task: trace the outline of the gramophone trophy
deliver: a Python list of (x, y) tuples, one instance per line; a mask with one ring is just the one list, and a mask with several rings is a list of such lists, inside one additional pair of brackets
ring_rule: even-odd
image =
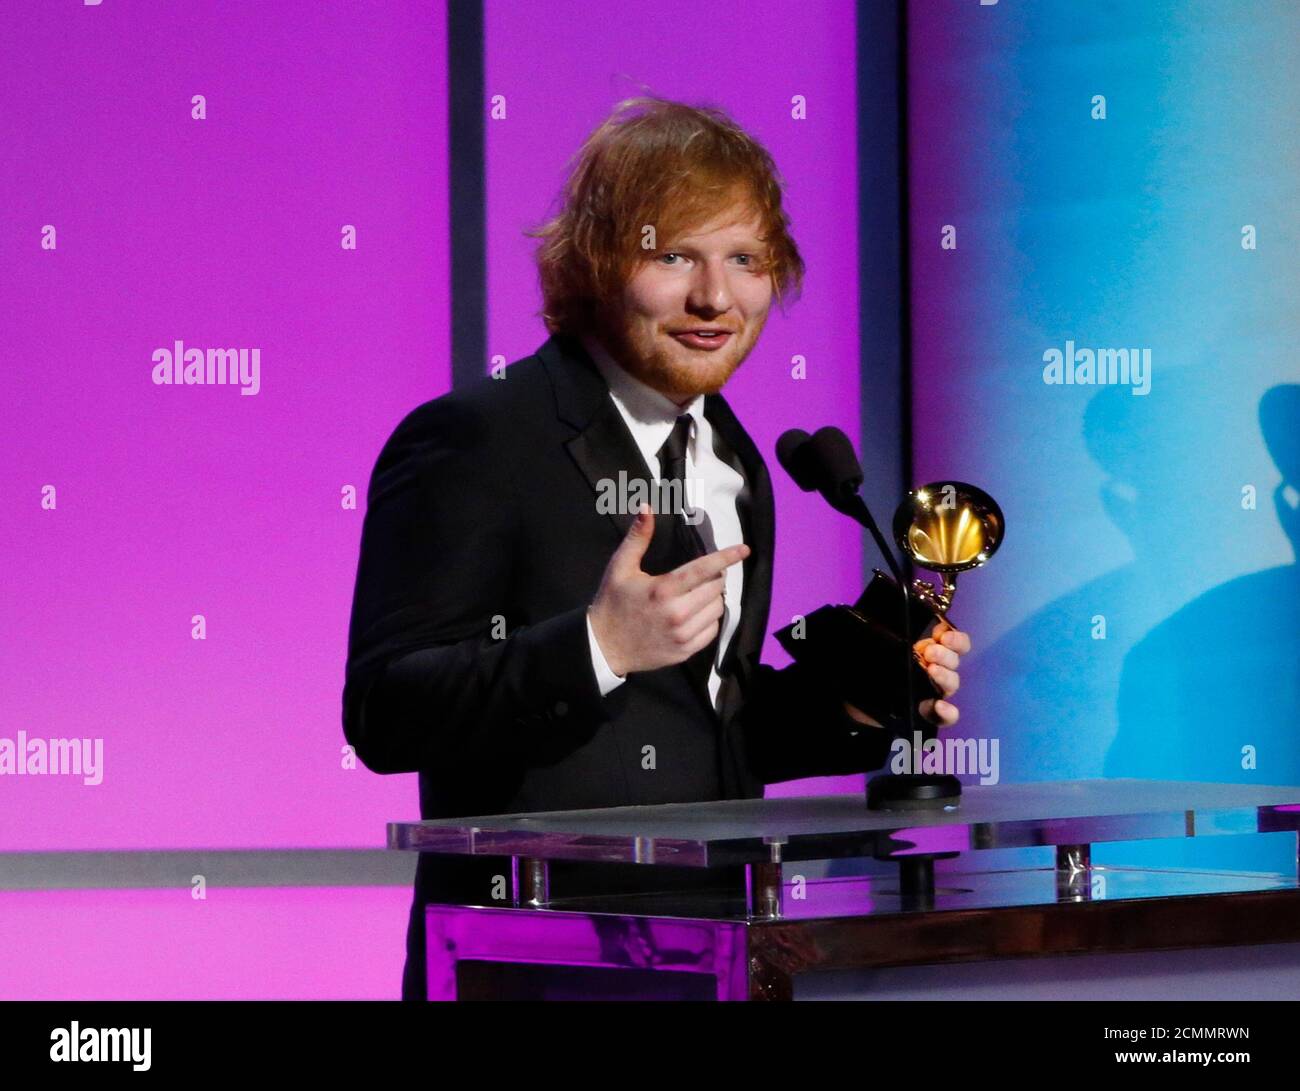
[[(922, 700), (943, 696), (914, 645), (930, 635), (941, 619), (958, 628), (948, 617), (958, 573), (986, 564), (1002, 542), (1005, 520), (997, 503), (984, 490), (960, 481), (937, 481), (911, 491), (897, 509), (891, 526), (895, 545), (918, 566), (940, 574), (940, 585), (914, 579), (905, 597), (899, 583), (878, 569), (854, 605), (825, 605), (774, 634), (794, 660), (806, 666), (825, 687), (909, 741), (914, 727), (933, 738), (934, 725), (917, 719), (917, 706)], [(871, 785), (882, 784), (878, 793), (925, 780), (933, 785), (913, 802), (918, 807), (961, 792), (955, 777), (876, 776)], [(876, 533), (873, 522), (863, 522)]]

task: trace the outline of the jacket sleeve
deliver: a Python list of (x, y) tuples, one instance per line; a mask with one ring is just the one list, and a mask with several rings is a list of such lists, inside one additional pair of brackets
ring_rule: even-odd
[(584, 605), (542, 620), (512, 616), (512, 561), (517, 545), (517, 507), (511, 500), (509, 471), (500, 464), (500, 444), (491, 443), (483, 413), (449, 396), (421, 406), (403, 419), (382, 449), (371, 475), (350, 621), (343, 701), (343, 733), (367, 768), (382, 774), (436, 770), (445, 775), (473, 767), (521, 767), (556, 758), (586, 743), (606, 715), (591, 658)]
[(879, 727), (861, 724), (844, 711), (841, 701), (813, 679), (804, 665), (793, 663), (781, 670), (759, 663), (751, 677), (746, 697), (737, 715), (753, 774), (765, 784), (816, 776), (845, 775), (880, 769), (886, 764), (901, 718)]

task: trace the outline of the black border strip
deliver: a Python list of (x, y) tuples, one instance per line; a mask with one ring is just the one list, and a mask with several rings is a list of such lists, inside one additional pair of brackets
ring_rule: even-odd
[(449, 176), (451, 380), (453, 389), (482, 378), (487, 372), (486, 327), (485, 95), (484, 19), (483, 0), (447, 0), (447, 37)]
[[(856, 78), (857, 124), (860, 417), (859, 440), (865, 475), (861, 493), (887, 535), (894, 510), (913, 483), (911, 408), (911, 283), (908, 183), (907, 0), (858, 0), (856, 7)], [(864, 535), (862, 548), (864, 583), (872, 568), (887, 568), (871, 539)]]
[[(899, 336), (899, 453), (904, 493), (919, 483), (914, 478), (912, 290), (910, 211), (909, 128), (909, 99), (908, 76), (909, 69), (908, 0), (897, 0), (897, 96), (898, 212), (899, 275), (900, 293)], [(899, 560), (905, 575), (910, 580), (914, 574), (910, 558), (902, 553)]]

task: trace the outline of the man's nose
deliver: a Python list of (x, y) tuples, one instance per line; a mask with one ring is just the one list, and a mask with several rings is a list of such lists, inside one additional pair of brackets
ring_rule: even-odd
[(692, 310), (722, 313), (732, 308), (734, 302), (730, 285), (723, 270), (708, 263), (703, 263), (698, 268), (692, 282), (689, 300)]

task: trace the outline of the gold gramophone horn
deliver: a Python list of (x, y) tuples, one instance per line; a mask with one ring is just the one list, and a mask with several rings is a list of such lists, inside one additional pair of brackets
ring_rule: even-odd
[(937, 481), (912, 490), (896, 510), (892, 527), (895, 543), (916, 565), (941, 574), (942, 591), (925, 581), (914, 581), (913, 590), (941, 613), (946, 613), (955, 591), (956, 574), (985, 564), (1001, 544), (1005, 523), (1001, 509), (991, 496), (977, 487), (960, 481)]

